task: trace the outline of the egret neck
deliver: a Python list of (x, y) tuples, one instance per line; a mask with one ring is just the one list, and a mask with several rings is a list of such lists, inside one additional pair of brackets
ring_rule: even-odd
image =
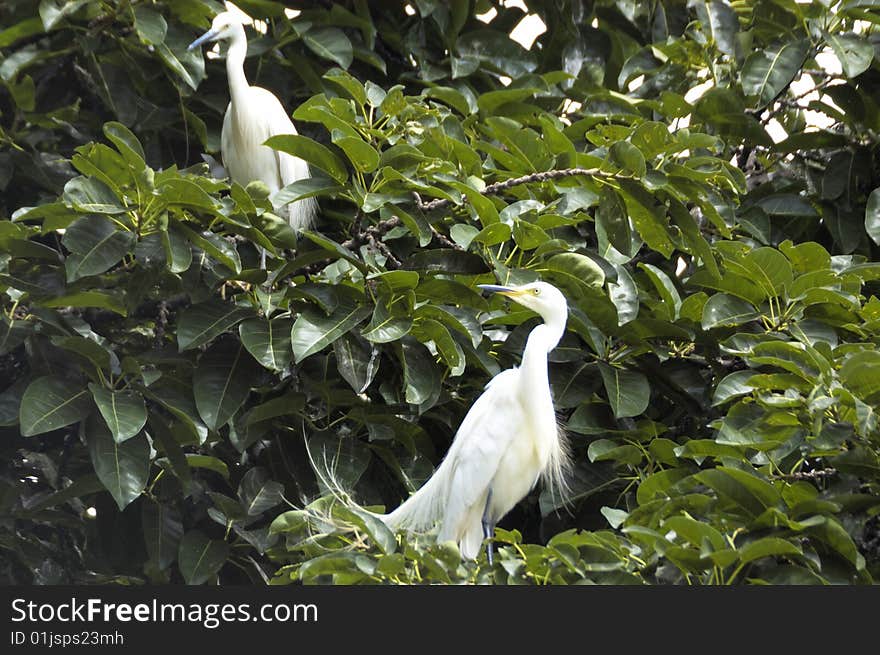
[(244, 72), (244, 63), (247, 52), (247, 41), (244, 29), (241, 24), (232, 24), (232, 35), (228, 40), (226, 60), (226, 65), (230, 95), (233, 108), (246, 106), (246, 94), (250, 87)]
[(558, 344), (565, 330), (566, 316), (557, 316), (545, 317), (545, 322), (532, 330), (527, 340), (520, 367), (522, 380), (527, 383), (528, 388), (521, 389), (527, 402), (532, 398), (538, 389), (549, 388), (548, 381), (548, 355)]

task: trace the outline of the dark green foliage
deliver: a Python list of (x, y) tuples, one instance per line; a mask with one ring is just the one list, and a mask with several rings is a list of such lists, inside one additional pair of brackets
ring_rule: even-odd
[[(291, 583), (870, 583), (880, 572), (876, 515), (880, 508), (880, 263), (880, 188), (875, 138), (880, 89), (874, 30), (880, 15), (873, 3), (536, 1), (524, 3), (548, 28), (528, 51), (508, 36), (526, 14), (492, 1), (307, 3), (293, 20), (278, 1), (240, 3), (267, 26), (265, 35), (250, 29), (249, 79), (278, 93), (302, 134), (275, 137), (270, 145), (308, 160), (314, 177), (282, 189), (275, 200), (319, 199), (318, 230), (297, 235), (274, 213), (264, 185), (240, 186), (212, 176), (198, 154), (218, 154), (220, 121), (228, 99), (223, 63), (184, 49), (222, 6), (211, 0), (127, 2), (11, 0), (0, 7), (0, 541), (0, 576), (7, 583)], [(551, 385), (576, 458), (568, 504), (539, 487), (501, 523), (496, 566), (462, 561), (453, 546), (391, 532), (370, 513), (333, 498), (340, 490), (370, 509), (394, 506), (431, 476), (466, 412), (491, 376), (517, 363), (534, 315), (480, 295), (477, 283), (524, 283), (540, 277), (564, 289), (571, 307), (567, 335), (551, 356)], [(822, 70), (830, 57), (841, 73)]]

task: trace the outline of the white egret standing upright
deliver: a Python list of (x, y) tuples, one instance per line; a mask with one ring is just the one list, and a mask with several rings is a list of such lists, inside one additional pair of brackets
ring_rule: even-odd
[[(495, 376), (465, 416), (443, 461), (428, 481), (394, 511), (381, 517), (390, 528), (424, 531), (439, 523), (438, 541), (455, 540), (464, 556), (473, 559), (478, 555), (483, 538), (492, 538), (496, 523), (527, 495), (541, 477), (560, 493), (565, 491), (565, 474), (569, 464), (569, 452), (564, 433), (558, 428), (548, 376), (548, 354), (558, 344), (565, 330), (568, 309), (565, 297), (557, 288), (543, 281), (515, 287), (480, 285), (484, 289), (501, 294), (538, 313), (545, 321), (530, 332), (520, 367), (506, 370)], [(491, 565), (493, 550), (490, 542), (486, 552)]]
[[(225, 113), (221, 135), (221, 156), (225, 167), (232, 180), (244, 186), (253, 181), (263, 181), (273, 194), (288, 184), (310, 176), (308, 164), (300, 158), (273, 149), (262, 144), (271, 136), (298, 133), (278, 98), (267, 89), (249, 85), (244, 72), (244, 62), (247, 50), (247, 41), (241, 17), (227, 10), (215, 16), (210, 30), (191, 43), (188, 51), (208, 42), (228, 40), (226, 63), (230, 94), (230, 102)], [(314, 198), (300, 199), (280, 211), (287, 214), (288, 223), (296, 230), (307, 229), (313, 223), (317, 207)]]

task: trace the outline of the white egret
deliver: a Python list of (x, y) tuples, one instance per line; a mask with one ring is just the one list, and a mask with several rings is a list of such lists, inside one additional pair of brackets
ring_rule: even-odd
[[(557, 288), (543, 281), (513, 287), (479, 284), (484, 289), (501, 294), (538, 313), (545, 321), (530, 332), (520, 367), (506, 370), (494, 377), (466, 415), (445, 458), (429, 480), (393, 512), (380, 516), (389, 528), (424, 531), (439, 523), (438, 541), (455, 540), (463, 556), (475, 559), (484, 538), (492, 538), (496, 523), (527, 495), (541, 477), (557, 491), (564, 493), (566, 471), (570, 462), (567, 441), (557, 423), (548, 376), (548, 354), (558, 344), (565, 330), (568, 309), (565, 297)], [(492, 562), (491, 541), (487, 548), (488, 560)]]
[[(209, 30), (190, 44), (189, 51), (207, 42), (222, 40), (228, 41), (226, 64), (230, 95), (230, 102), (225, 113), (221, 135), (221, 153), (223, 164), (232, 180), (244, 186), (253, 181), (262, 181), (273, 194), (288, 184), (310, 177), (308, 163), (288, 153), (277, 151), (262, 144), (274, 135), (297, 134), (295, 127), (278, 98), (270, 90), (249, 85), (244, 70), (244, 62), (247, 50), (247, 41), (241, 17), (226, 10), (216, 15)], [(294, 229), (299, 230), (312, 226), (317, 208), (314, 198), (298, 200), (284, 208), (278, 208)]]

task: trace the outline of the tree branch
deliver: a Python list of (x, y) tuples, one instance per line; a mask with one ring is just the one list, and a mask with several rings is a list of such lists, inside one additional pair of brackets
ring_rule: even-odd
[[(541, 182), (580, 175), (595, 177), (613, 178), (617, 175), (604, 172), (597, 168), (586, 169), (582, 168), (571, 168), (567, 169), (559, 169), (539, 172), (490, 184), (481, 192), (485, 195), (494, 195), (519, 185), (534, 182)], [(439, 199), (423, 202), (416, 192), (415, 197), (418, 208), (423, 211), (428, 211), (447, 206), (451, 202), (447, 199)], [(463, 201), (468, 201), (465, 197)]]

